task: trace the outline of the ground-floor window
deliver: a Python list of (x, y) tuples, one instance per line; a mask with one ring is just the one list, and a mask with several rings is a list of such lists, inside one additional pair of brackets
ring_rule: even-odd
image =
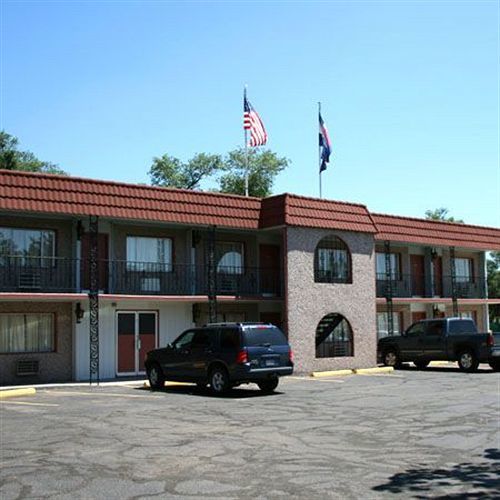
[(323, 317), (319, 323), (316, 330), (316, 358), (348, 357), (354, 355), (353, 334), (351, 327), (349, 323), (344, 316), (336, 313), (332, 313)]
[(55, 344), (54, 314), (50, 313), (15, 314), (8, 313), (4, 314), (0, 314), (0, 353), (7, 353), (54, 352)]
[[(385, 337), (389, 335), (388, 319), (388, 312), (377, 312), (377, 334), (378, 338)], [(396, 312), (393, 315), (393, 326), (394, 334), (401, 334), (401, 328), (400, 313)]]

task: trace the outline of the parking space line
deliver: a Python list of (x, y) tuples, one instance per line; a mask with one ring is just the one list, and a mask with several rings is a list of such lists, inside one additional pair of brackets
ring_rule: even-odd
[(106, 396), (106, 397), (110, 396), (126, 398), (151, 398), (156, 396), (150, 395), (135, 395), (129, 394), (109, 393), (89, 392), (67, 391), (44, 391), (44, 393), (52, 395), (72, 395), (95, 396)]
[(388, 374), (373, 374), (361, 373), (356, 374), (359, 376), (374, 377), (378, 377), (397, 378), (406, 378), (405, 376), (401, 375), (396, 375), (392, 373)]
[(345, 381), (346, 380), (341, 380), (337, 378), (326, 378), (326, 377), (319, 379), (320, 378), (306, 377), (300, 377), (288, 376), (287, 379), (299, 380), (303, 381), (318, 382), (327, 382), (344, 383)]
[(37, 406), (52, 407), (56, 407), (60, 406), (59, 404), (41, 403), (28, 402), (18, 401), (2, 401), (0, 404), (11, 404), (18, 405)]

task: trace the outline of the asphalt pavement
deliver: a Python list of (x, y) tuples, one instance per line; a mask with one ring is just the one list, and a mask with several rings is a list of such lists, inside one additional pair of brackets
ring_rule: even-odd
[(243, 386), (222, 399), (191, 385), (173, 385), (154, 393), (136, 382), (125, 386), (39, 388), (35, 396), (0, 401), (0, 500), (35, 498), (65, 499), (228, 498), (372, 499), (403, 498), (500, 499), (500, 375), (486, 368), (475, 374), (466, 374), (446, 366), (420, 371), (411, 368), (384, 375), (357, 375), (317, 379), (292, 377), (282, 380), (275, 395), (262, 396), (255, 385)]

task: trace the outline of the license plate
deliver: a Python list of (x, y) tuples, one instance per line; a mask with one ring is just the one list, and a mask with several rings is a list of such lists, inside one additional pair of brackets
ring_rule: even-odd
[(265, 362), (265, 366), (268, 367), (277, 366), (277, 361), (272, 359), (266, 359)]

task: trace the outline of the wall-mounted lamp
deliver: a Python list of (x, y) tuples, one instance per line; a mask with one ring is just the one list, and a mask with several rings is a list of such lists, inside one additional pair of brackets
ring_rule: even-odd
[(438, 253), (436, 249), (437, 248), (432, 248), (431, 251), (431, 256), (432, 260), (434, 260), (438, 257)]
[(84, 310), (82, 307), (80, 302), (79, 301), (76, 305), (75, 310), (76, 323), (80, 323), (84, 316)]
[(199, 305), (197, 304), (193, 304), (192, 307), (192, 321), (195, 325), (197, 323), (199, 319), (200, 313)]

